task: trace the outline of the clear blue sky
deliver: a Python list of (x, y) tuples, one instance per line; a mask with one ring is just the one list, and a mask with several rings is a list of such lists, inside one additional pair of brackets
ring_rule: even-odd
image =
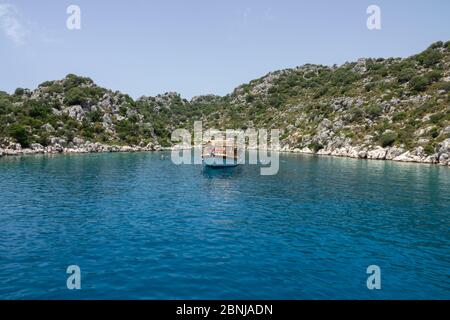
[[(450, 40), (450, 0), (411, 1), (403, 0), (327, 0), (302, 1), (235, 0), (113, 0), (38, 0), (0, 0), (0, 90), (11, 92), (17, 87), (33, 88), (43, 81), (59, 79), (71, 72), (93, 78), (99, 85), (128, 93), (134, 97), (176, 91), (188, 98), (201, 94), (227, 94), (236, 86), (275, 70), (309, 63), (328, 64), (339, 64), (362, 57), (406, 56), (419, 52), (436, 40)], [(71, 4), (79, 5), (82, 12), (82, 30), (72, 32), (66, 28), (66, 8)], [(381, 7), (382, 30), (371, 31), (366, 28), (366, 9), (371, 3)]]

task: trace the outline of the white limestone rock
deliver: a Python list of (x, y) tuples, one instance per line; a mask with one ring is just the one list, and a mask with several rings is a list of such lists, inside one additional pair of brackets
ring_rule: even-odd
[(386, 159), (387, 149), (381, 147), (377, 147), (376, 149), (371, 150), (367, 152), (367, 158), (370, 159), (380, 160), (384, 160)]

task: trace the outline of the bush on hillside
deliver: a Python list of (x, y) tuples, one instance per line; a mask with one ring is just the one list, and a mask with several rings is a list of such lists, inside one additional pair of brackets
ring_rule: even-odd
[(309, 149), (313, 150), (314, 152), (318, 152), (320, 150), (324, 148), (323, 145), (317, 142), (313, 142), (309, 145)]
[(378, 105), (369, 105), (366, 110), (367, 114), (370, 119), (374, 119), (378, 117), (382, 114), (382, 108)]
[(398, 82), (400, 83), (404, 83), (408, 82), (416, 75), (416, 71), (414, 69), (410, 68), (406, 68), (406, 69), (401, 70), (398, 76)]
[(83, 77), (72, 74), (68, 74), (64, 80), (64, 86), (66, 90), (69, 90), (73, 88), (78, 87), (84, 84), (93, 84), (93, 80), (87, 77)]
[(383, 148), (385, 147), (392, 146), (398, 137), (397, 133), (393, 132), (388, 132), (381, 135), (380, 140), (380, 144)]
[(7, 95), (6, 94), (4, 95), (0, 94), (0, 114), (5, 114), (11, 110), (12, 105)]
[(87, 119), (91, 122), (93, 123), (97, 122), (101, 122), (103, 115), (103, 113), (99, 110), (95, 110), (86, 114)]
[(430, 67), (436, 64), (442, 59), (443, 55), (438, 50), (432, 49), (431, 48), (426, 50), (420, 54), (416, 56), (417, 61), (421, 64), (426, 67)]
[(410, 82), (409, 83), (409, 87), (412, 91), (416, 92), (420, 92), (425, 90), (427, 87), (429, 83), (429, 82), (426, 77), (421, 76), (417, 76), (413, 78), (412, 78)]
[(30, 117), (39, 118), (44, 118), (51, 114), (52, 112), (51, 108), (43, 101), (32, 100), (28, 100), (28, 101), (24, 103), (24, 109), (28, 111), (27, 112)]
[(87, 102), (87, 98), (83, 91), (83, 89), (78, 87), (73, 87), (75, 88), (71, 88), (67, 93), (66, 91), (65, 99), (65, 103), (71, 106), (72, 105), (82, 105), (86, 103)]
[(17, 88), (14, 93), (15, 96), (22, 96), (24, 94), (25, 90), (22, 88)]
[(29, 147), (30, 143), (29, 136), (27, 129), (23, 126), (19, 124), (14, 124), (9, 127), (9, 135), (17, 141), (17, 143), (20, 143), (22, 147), (27, 148), (25, 147)]
[(437, 81), (442, 77), (442, 73), (441, 72), (437, 70), (435, 70), (428, 72), (425, 76), (425, 77), (428, 81), (429, 85), (430, 84)]
[(405, 112), (398, 112), (400, 113), (396, 113), (392, 118), (393, 121), (395, 122), (399, 122), (406, 119), (407, 117), (407, 113)]

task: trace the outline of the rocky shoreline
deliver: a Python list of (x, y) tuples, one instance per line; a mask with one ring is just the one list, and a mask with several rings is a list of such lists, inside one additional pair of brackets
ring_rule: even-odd
[(445, 166), (450, 166), (449, 152), (450, 148), (450, 140), (446, 145), (446, 151), (445, 151), (431, 155), (426, 155), (422, 147), (418, 147), (413, 151), (406, 151), (399, 147), (389, 147), (385, 148), (379, 147), (372, 149), (365, 147), (346, 147), (334, 149), (323, 149), (316, 152), (313, 151), (308, 148), (288, 150), (281, 150), (286, 152), (301, 153), (322, 155), (353, 158), (357, 159), (380, 160), (384, 160), (400, 162), (408, 162), (428, 164), (435, 164)]
[[(408, 162), (430, 164), (435, 164), (445, 166), (450, 166), (450, 138), (439, 144), (438, 152), (432, 155), (426, 155), (422, 147), (418, 147), (413, 151), (407, 151), (400, 147), (388, 147), (384, 148), (380, 146), (374, 148), (358, 146), (348, 146), (337, 148), (326, 148), (315, 152), (307, 147), (302, 149), (285, 146), (277, 150), (278, 152), (311, 154), (374, 160), (385, 160), (401, 162)], [(72, 144), (66, 147), (56, 144), (45, 147), (39, 144), (33, 144), (28, 148), (22, 148), (20, 144), (16, 143), (12, 143), (5, 148), (0, 147), (0, 157), (5, 156), (33, 155), (38, 154), (69, 154), (92, 153), (123, 152), (144, 152), (170, 150), (175, 149), (171, 147), (166, 148), (151, 143), (144, 146), (130, 146), (108, 145), (100, 143), (94, 143), (74, 140), (79, 144)], [(190, 147), (185, 145), (184, 150)]]
[(43, 146), (39, 144), (33, 144), (28, 148), (22, 148), (20, 144), (16, 143), (12, 143), (5, 148), (0, 147), (0, 157), (5, 156), (36, 155), (37, 154), (56, 154), (87, 153), (96, 153), (119, 152), (132, 152), (155, 151), (163, 150), (162, 146), (151, 144), (144, 146), (132, 146), (110, 145), (99, 143), (93, 143), (88, 141), (81, 144), (64, 147), (59, 144), (55, 144), (50, 146)]

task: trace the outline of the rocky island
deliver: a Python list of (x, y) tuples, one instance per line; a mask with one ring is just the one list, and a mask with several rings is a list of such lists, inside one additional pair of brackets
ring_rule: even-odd
[(176, 128), (192, 129), (194, 121), (202, 120), (204, 126), (218, 129), (235, 128), (240, 129), (253, 128), (282, 129), (281, 151), (308, 153), (358, 158), (415, 162), (450, 165), (450, 41), (435, 43), (421, 53), (405, 58), (362, 59), (339, 66), (308, 65), (277, 71), (242, 85), (226, 96), (205, 95), (186, 100), (176, 93), (167, 93), (151, 97), (144, 96), (136, 100), (126, 94), (97, 86), (90, 78), (70, 74), (61, 80), (43, 82), (36, 90), (18, 88), (11, 94), (0, 92), (0, 156), (45, 153), (129, 152), (134, 151), (153, 151), (171, 147), (170, 134)]

